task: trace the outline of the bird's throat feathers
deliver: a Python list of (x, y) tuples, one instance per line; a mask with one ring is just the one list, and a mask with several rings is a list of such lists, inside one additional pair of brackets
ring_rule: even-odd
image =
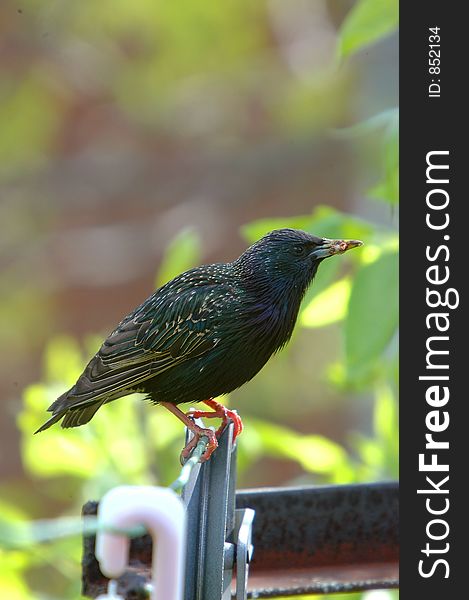
[(319, 262), (315, 262), (307, 269), (293, 273), (286, 273), (280, 269), (272, 268), (272, 265), (266, 265), (264, 269), (257, 264), (255, 269), (245, 269), (243, 275), (243, 286), (245, 290), (247, 302), (251, 305), (251, 316), (250, 323), (261, 338), (265, 335), (271, 339), (269, 346), (274, 353), (284, 346), (289, 340), (293, 332), (302, 300), (317, 271)]
[(273, 305), (283, 305), (287, 304), (299, 306), (309, 286), (312, 282), (316, 274), (320, 261), (311, 262), (306, 268), (290, 272), (286, 272), (279, 265), (265, 264), (251, 264), (247, 261), (238, 265), (239, 273), (243, 282), (243, 286), (248, 294), (248, 295), (261, 301)]

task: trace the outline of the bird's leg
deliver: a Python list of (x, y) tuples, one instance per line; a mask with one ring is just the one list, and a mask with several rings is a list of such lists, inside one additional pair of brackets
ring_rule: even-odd
[(181, 462), (184, 463), (188, 458), (202, 436), (206, 436), (208, 439), (207, 447), (204, 453), (200, 458), (200, 462), (204, 462), (208, 460), (213, 452), (218, 446), (218, 442), (215, 432), (211, 429), (202, 428), (194, 423), (193, 419), (188, 416), (173, 404), (168, 402), (160, 402), (159, 404), (163, 406), (181, 420), (194, 435), (194, 436), (181, 452)]
[(230, 420), (232, 421), (234, 426), (233, 431), (233, 444), (236, 439), (243, 429), (243, 424), (241, 419), (237, 412), (238, 411), (228, 409), (220, 403), (212, 399), (207, 400), (202, 402), (214, 410), (212, 411), (206, 411), (194, 410), (187, 413), (187, 417), (198, 418), (222, 418), (222, 424), (215, 433), (215, 434), (218, 439)]

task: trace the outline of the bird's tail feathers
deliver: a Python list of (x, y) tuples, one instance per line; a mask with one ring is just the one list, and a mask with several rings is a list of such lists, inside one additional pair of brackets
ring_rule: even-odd
[(35, 433), (39, 433), (45, 430), (62, 419), (61, 428), (67, 428), (76, 427), (84, 424), (91, 420), (95, 413), (103, 404), (129, 392), (126, 391), (113, 394), (109, 394), (86, 398), (86, 396), (81, 398), (75, 394), (75, 386), (62, 395), (49, 406), (48, 411), (53, 413), (51, 418), (38, 429)]
[(91, 403), (89, 402), (84, 405), (81, 405), (59, 408), (52, 417), (43, 424), (35, 433), (41, 432), (45, 430), (62, 419), (61, 427), (66, 428), (77, 427), (90, 421), (96, 412), (108, 399), (100, 399)]
[(36, 434), (45, 430), (57, 422), (63, 417), (65, 413), (63, 411), (62, 413), (58, 413), (49, 419), (39, 428), (34, 432)]
[(111, 372), (103, 371), (102, 378), (92, 379), (92, 370), (98, 364), (93, 358), (74, 386), (58, 398), (49, 406), (48, 411), (52, 413), (52, 417), (35, 432), (37, 433), (46, 429), (63, 418), (62, 428), (77, 427), (88, 422), (102, 405), (120, 397), (129, 394), (131, 390), (136, 389), (136, 385), (151, 376), (151, 372), (146, 364), (139, 365), (132, 369), (131, 374), (123, 378), (122, 369), (116, 369)]
[(74, 386), (70, 389), (64, 393), (55, 400), (47, 409), (48, 412), (52, 412), (54, 414), (65, 410), (72, 407), (75, 404), (77, 404), (77, 399), (75, 395), (76, 387)]

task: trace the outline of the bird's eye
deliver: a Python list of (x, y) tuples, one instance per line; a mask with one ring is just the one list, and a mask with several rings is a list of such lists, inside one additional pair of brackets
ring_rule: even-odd
[(294, 245), (292, 249), (294, 255), (297, 256), (301, 256), (305, 255), (306, 251), (306, 247), (301, 245)]

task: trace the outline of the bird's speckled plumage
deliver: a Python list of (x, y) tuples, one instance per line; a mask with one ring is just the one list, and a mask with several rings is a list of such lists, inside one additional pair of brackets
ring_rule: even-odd
[(269, 233), (249, 248), (234, 262), (207, 265), (192, 269), (178, 276), (158, 289), (144, 302), (120, 322), (91, 360), (74, 386), (48, 407), (53, 416), (37, 431), (43, 430), (63, 418), (62, 427), (74, 427), (88, 422), (103, 404), (134, 392), (146, 392), (153, 402), (181, 403), (202, 401), (228, 393), (252, 379), (274, 353), (287, 343), (293, 331), (302, 298), (321, 261), (328, 256), (355, 246), (360, 242), (334, 242), (292, 229), (281, 229)]

